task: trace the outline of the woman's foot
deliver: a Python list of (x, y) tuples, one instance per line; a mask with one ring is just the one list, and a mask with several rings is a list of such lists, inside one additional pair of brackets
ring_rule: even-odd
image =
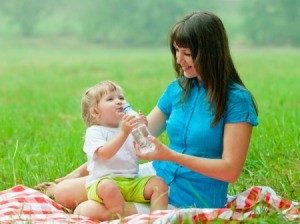
[[(42, 182), (44, 183), (40, 183), (33, 188), (39, 191), (47, 196), (53, 200), (55, 200), (54, 193), (55, 189), (57, 185), (56, 183), (50, 182)], [(73, 212), (72, 210), (67, 208), (63, 206), (62, 207), (63, 211), (67, 213), (72, 214)]]
[(35, 186), (34, 189), (35, 189), (46, 195), (52, 199), (54, 200), (54, 194), (55, 188), (57, 184), (52, 182), (45, 182), (41, 183)]

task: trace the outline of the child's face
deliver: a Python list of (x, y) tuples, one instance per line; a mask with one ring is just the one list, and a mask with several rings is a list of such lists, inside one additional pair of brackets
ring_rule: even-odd
[(111, 127), (118, 127), (120, 121), (123, 115), (123, 110), (122, 106), (126, 103), (125, 98), (122, 92), (120, 91), (114, 91), (112, 92), (108, 92), (102, 96), (97, 108), (98, 108), (100, 116), (99, 117), (100, 124), (104, 126)]

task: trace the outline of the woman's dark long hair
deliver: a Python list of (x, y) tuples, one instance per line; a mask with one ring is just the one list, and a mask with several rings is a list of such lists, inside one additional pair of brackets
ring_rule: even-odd
[[(176, 50), (174, 47), (174, 42), (178, 47), (182, 47), (191, 49), (192, 56), (196, 70), (201, 77), (204, 85), (208, 92), (208, 98), (211, 104), (210, 108), (215, 110), (215, 116), (212, 125), (216, 125), (223, 115), (226, 108), (227, 96), (227, 89), (231, 83), (238, 83), (246, 88), (236, 70), (231, 57), (229, 47), (226, 31), (221, 20), (215, 14), (205, 11), (197, 11), (186, 16), (175, 24), (170, 34), (170, 48), (173, 55), (173, 63), (178, 79), (180, 85), (183, 89), (182, 102), (189, 93), (192, 85), (192, 79), (185, 79), (183, 73), (181, 66), (176, 61)], [(256, 111), (257, 111), (257, 107), (254, 98), (252, 97)]]

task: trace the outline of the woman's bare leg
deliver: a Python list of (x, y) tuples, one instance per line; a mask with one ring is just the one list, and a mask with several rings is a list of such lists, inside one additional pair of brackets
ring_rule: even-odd
[[(98, 219), (100, 221), (109, 220), (117, 218), (121, 218), (120, 217), (116, 217), (112, 212), (107, 209), (104, 205), (92, 200), (87, 200), (78, 205), (74, 211), (74, 214), (78, 215), (82, 215)], [(133, 203), (126, 202), (125, 209), (125, 214), (123, 215), (127, 216), (138, 213)]]
[(35, 189), (46, 195), (51, 198), (54, 199), (54, 192), (56, 187), (56, 183), (50, 182), (45, 182), (41, 183), (35, 186), (34, 189)]
[(87, 200), (78, 205), (74, 211), (75, 216), (76, 215), (80, 215), (89, 217), (97, 219), (100, 221), (110, 220), (111, 218), (111, 214), (110, 212), (104, 205), (97, 202), (93, 200)]
[(57, 202), (65, 207), (66, 207), (73, 210), (76, 206), (85, 201), (87, 201), (87, 196), (85, 186), (85, 181), (86, 177), (79, 177), (81, 178), (67, 179), (58, 183), (55, 188), (54, 193), (54, 197), (56, 201)]
[[(56, 178), (55, 182), (44, 182), (36, 185), (34, 188), (39, 191), (43, 193), (52, 198), (54, 198), (54, 193), (57, 186), (57, 184), (61, 183), (63, 181), (71, 179), (75, 179), (87, 176), (88, 175), (87, 166), (87, 162), (86, 162), (65, 176), (57, 179)], [(64, 184), (63, 184), (59, 186), (59, 189), (57, 195), (60, 199), (60, 191), (65, 189), (65, 188)], [(72, 189), (72, 186), (69, 187)], [(77, 181), (75, 181), (76, 183), (77, 185)]]

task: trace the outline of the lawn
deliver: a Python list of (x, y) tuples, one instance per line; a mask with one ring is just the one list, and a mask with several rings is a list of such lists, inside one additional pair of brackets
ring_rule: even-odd
[[(32, 187), (41, 182), (53, 180), (66, 174), (81, 164), (86, 161), (82, 148), (85, 127), (80, 115), (80, 107), (81, 97), (85, 89), (102, 80), (109, 79), (119, 83), (124, 89), (127, 99), (135, 109), (140, 109), (146, 114), (152, 109), (165, 88), (174, 78), (170, 54), (168, 48), (154, 49), (132, 49), (106, 48), (91, 44), (82, 45), (75, 42), (68, 43), (59, 41), (45, 42), (38, 40), (19, 40), (15, 42), (1, 40), (0, 45), (0, 153), (1, 172), (0, 177), (0, 191), (9, 188), (17, 184), (21, 184)], [(230, 194), (239, 193), (255, 185), (268, 186), (274, 189), (277, 194), (295, 201), (300, 201), (300, 149), (299, 145), (300, 135), (300, 97), (299, 93), (300, 73), (300, 50), (288, 48), (280, 49), (244, 49), (234, 48), (232, 54), (237, 68), (246, 85), (253, 92), (259, 107), (259, 126), (254, 128), (252, 140), (245, 166), (239, 180), (230, 186)], [(164, 134), (160, 139), (167, 144), (167, 139)]]

